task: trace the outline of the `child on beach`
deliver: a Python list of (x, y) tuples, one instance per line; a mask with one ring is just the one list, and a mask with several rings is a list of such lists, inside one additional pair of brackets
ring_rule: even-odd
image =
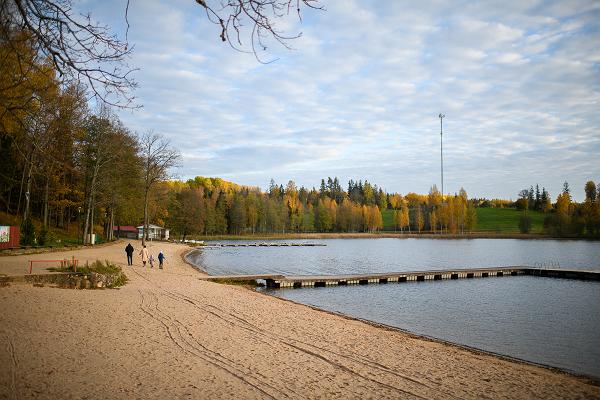
[(161, 249), (158, 255), (159, 265), (159, 269), (163, 269), (163, 263), (166, 258), (162, 250)]
[(150, 268), (153, 268), (154, 258), (152, 254), (151, 256), (150, 254), (149, 259)]

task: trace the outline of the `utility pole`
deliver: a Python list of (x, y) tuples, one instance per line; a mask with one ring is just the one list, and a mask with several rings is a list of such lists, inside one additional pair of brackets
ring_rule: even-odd
[(443, 124), (442, 122), (445, 117), (445, 114), (440, 113), (439, 115), (440, 121), (440, 147), (441, 167), (441, 187), (442, 201), (443, 203), (444, 192), (444, 188), (443, 167), (443, 146), (442, 142)]

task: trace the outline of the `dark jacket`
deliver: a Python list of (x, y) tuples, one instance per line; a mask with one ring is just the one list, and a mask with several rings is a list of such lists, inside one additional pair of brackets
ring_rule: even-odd
[(132, 245), (130, 244), (128, 244), (125, 249), (125, 250), (128, 255), (132, 255), (134, 251), (134, 249)]

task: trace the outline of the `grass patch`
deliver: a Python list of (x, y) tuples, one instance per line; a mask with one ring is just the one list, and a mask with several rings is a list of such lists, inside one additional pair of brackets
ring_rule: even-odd
[[(523, 212), (512, 208), (477, 208), (477, 225), (475, 231), (480, 232), (515, 233), (519, 233), (519, 221)], [(530, 233), (539, 234), (543, 232), (543, 222), (546, 215), (542, 212), (538, 211), (527, 211), (532, 223)]]

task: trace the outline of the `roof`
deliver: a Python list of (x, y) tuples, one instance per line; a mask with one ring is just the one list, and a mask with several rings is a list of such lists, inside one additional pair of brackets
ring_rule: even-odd
[(114, 231), (129, 232), (136, 232), (137, 234), (138, 229), (134, 226), (114, 226), (113, 229)]
[[(149, 228), (158, 229), (166, 229), (162, 227), (157, 225), (151, 224), (148, 225)], [(140, 230), (138, 229), (142, 229), (145, 227), (142, 225), (140, 226), (138, 226), (137, 229)]]

